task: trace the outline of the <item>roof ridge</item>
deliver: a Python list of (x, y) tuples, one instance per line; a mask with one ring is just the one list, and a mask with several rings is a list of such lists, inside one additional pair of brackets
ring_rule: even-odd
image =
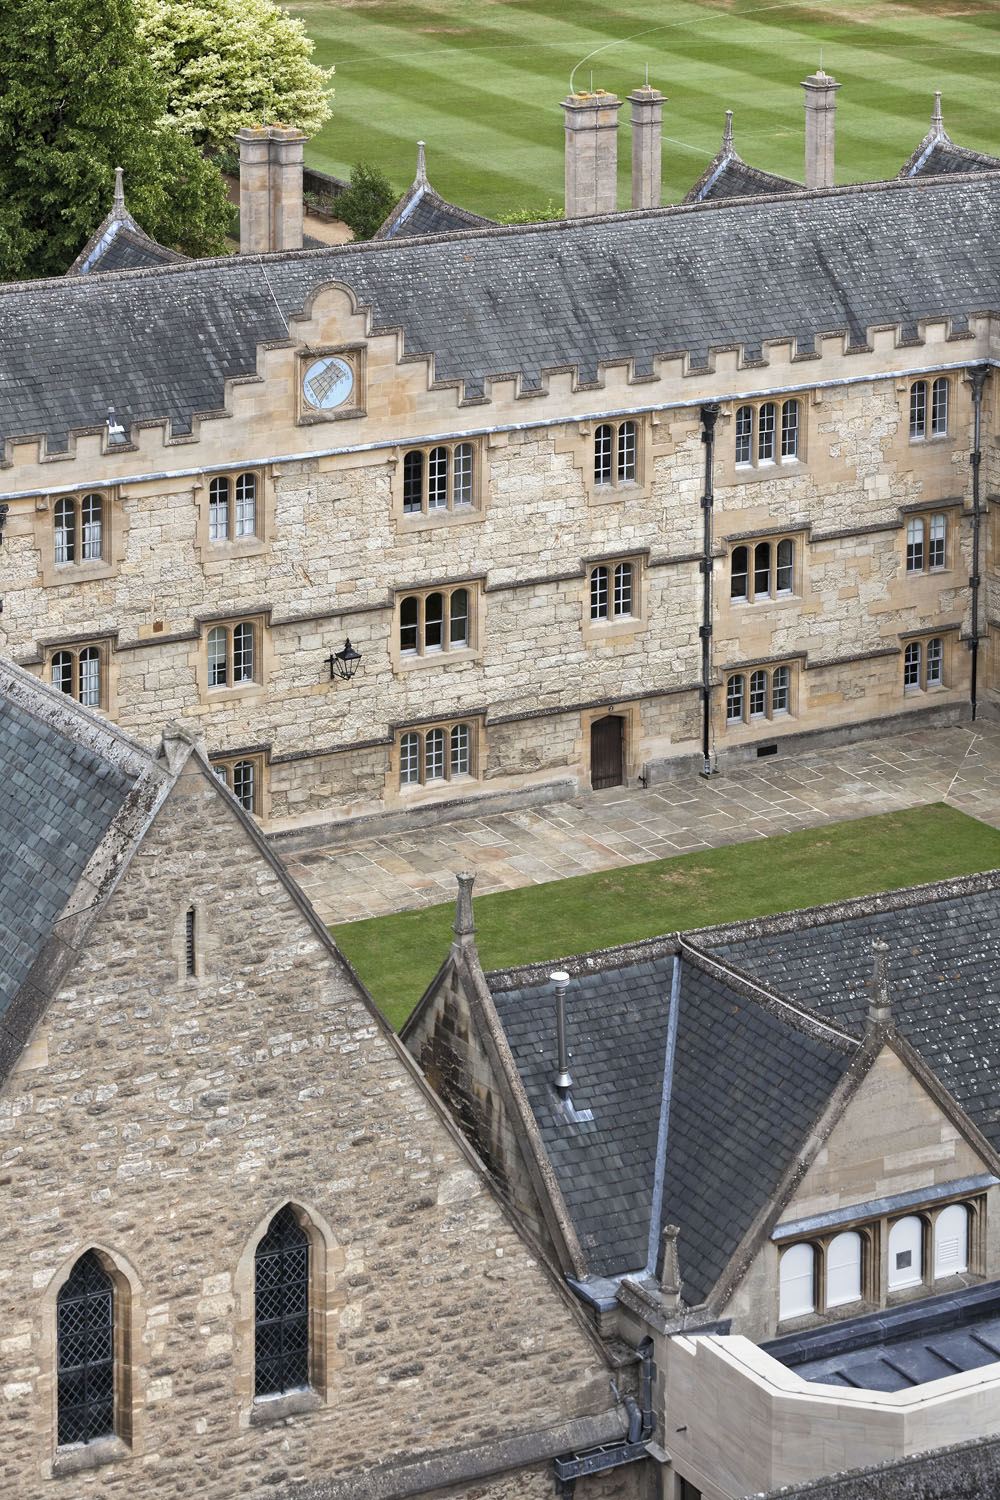
[(44, 707), (44, 721), (51, 729), (85, 748), (129, 775), (137, 776), (156, 760), (153, 750), (109, 720), (83, 705), (59, 689), (5, 657), (0, 656), (0, 701), (8, 700), (36, 719), (41, 719), (39, 699)]

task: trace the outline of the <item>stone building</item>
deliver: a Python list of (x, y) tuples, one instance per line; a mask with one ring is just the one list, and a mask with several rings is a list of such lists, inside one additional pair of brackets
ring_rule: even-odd
[[(301, 841), (372, 816), (419, 821), (461, 804), (493, 807), (697, 770), (786, 749), (804, 736), (850, 735), (990, 709), (995, 691), (997, 427), (998, 163), (949, 144), (940, 124), (896, 181), (832, 187), (834, 79), (807, 79), (807, 187), (738, 170), (730, 144), (704, 201), (658, 208), (661, 96), (646, 88), (631, 95), (635, 211), (611, 212), (619, 100), (595, 93), (565, 100), (568, 220), (540, 225), (467, 227), (419, 176), (380, 241), (304, 251), (294, 204), (303, 140), (287, 130), (242, 131), (245, 253), (222, 260), (160, 263), (117, 208), (72, 277), (0, 288), (3, 639), (10, 656), (139, 737), (155, 737), (165, 714), (203, 729), (213, 763), (268, 831)], [(362, 659), (350, 682), (340, 675), (347, 638)]]
[(669, 1500), (725, 1500), (761, 1494), (829, 1500), (972, 1500), (996, 1492), (1000, 1477), (1000, 1079), (996, 975), (1000, 959), (1000, 871), (950, 882), (587, 954), (552, 964), (483, 974), (475, 946), (470, 877), (462, 875), (454, 944), (401, 1035), (493, 1175), (498, 1190), (550, 1265), (564, 1276), (607, 1343), (653, 1354), (660, 1493)]
[(580, 1469), (583, 1453), (601, 1447), (606, 1471), (580, 1480), (579, 1497), (643, 1496), (647, 1426), (632, 1394), (643, 1387), (630, 1354), (609, 1358), (564, 1288), (513, 1224), (482, 1170), (303, 897), (184, 727), (169, 727), (156, 754), (23, 671), (0, 663), (0, 758), (5, 794), (0, 830), (0, 1280), (5, 1318), (0, 1332), (1, 1462), (4, 1500), (166, 1500), (170, 1497), (383, 1500), (406, 1496), (546, 1497), (553, 1494), (553, 1459)]

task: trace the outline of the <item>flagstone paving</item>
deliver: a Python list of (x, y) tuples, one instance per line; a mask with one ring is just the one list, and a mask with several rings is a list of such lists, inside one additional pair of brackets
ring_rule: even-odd
[(943, 801), (1000, 828), (1000, 724), (983, 722), (950, 728), (923, 730), (757, 763), (705, 779), (695, 773), (645, 790), (616, 788), (538, 807), (462, 818), (423, 830), (389, 833), (288, 855), (285, 863), (326, 922), (336, 923), (453, 900), (456, 872), (475, 871), (478, 895), (742, 841), (765, 838), (804, 827)]

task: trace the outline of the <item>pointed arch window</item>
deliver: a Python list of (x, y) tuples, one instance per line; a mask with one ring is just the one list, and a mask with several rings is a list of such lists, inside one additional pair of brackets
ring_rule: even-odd
[(58, 1442), (60, 1446), (88, 1442), (114, 1434), (115, 1400), (114, 1340), (114, 1287), (93, 1251), (88, 1251), (77, 1261), (57, 1298), (57, 1362)]
[(309, 1386), (309, 1238), (287, 1204), (273, 1218), (255, 1253), (255, 1397), (282, 1394)]

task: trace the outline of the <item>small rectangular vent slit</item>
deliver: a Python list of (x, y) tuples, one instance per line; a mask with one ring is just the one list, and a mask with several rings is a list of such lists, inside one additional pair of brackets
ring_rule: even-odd
[(762, 758), (778, 754), (778, 748), (777, 744), (769, 744), (771, 745), (759, 746), (756, 751), (757, 758)]

